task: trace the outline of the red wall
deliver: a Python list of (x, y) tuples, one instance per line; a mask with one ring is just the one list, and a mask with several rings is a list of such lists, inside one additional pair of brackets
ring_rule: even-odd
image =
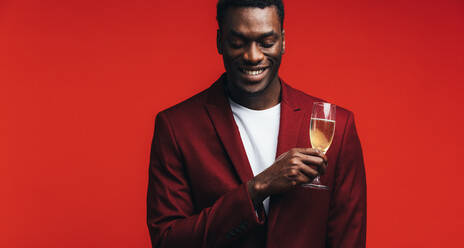
[[(32, 1), (1, 0), (0, 5), (0, 202), (0, 247), (149, 247), (149, 238), (145, 223), (145, 200), (149, 151), (155, 114), (209, 86), (223, 71), (221, 58), (215, 50), (215, 0), (201, 1), (182, 0), (174, 1), (139, 0), (133, 1), (54, 1), (50, 0)], [(460, 0), (318, 1), (286, 1), (287, 52), (284, 56), (281, 75), (288, 83), (310, 94), (318, 96), (354, 111), (365, 155), (368, 185), (368, 247), (452, 247), (461, 245), (464, 219), (464, 203), (461, 191), (464, 169), (458, 162), (458, 153), (462, 153), (464, 92), (464, 2)]]

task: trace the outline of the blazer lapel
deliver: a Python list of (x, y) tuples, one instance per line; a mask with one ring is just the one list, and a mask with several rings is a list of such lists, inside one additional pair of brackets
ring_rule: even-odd
[[(293, 89), (282, 81), (281, 102), (281, 114), (276, 157), (277, 157), (295, 147), (309, 147), (309, 126), (307, 125), (308, 121), (305, 121), (305, 112), (297, 101), (298, 96), (295, 96), (292, 91)], [(268, 218), (268, 226), (270, 230), (276, 223), (279, 212), (280, 206), (279, 202), (281, 197), (276, 195), (271, 197), (270, 206), (270, 210)], [(308, 126), (308, 130), (304, 130), (306, 126)]]
[(301, 137), (301, 130), (304, 118), (304, 112), (297, 102), (296, 103), (295, 98), (292, 94), (290, 87), (284, 83), (282, 83), (281, 102), (281, 111), (279, 132), (278, 139), (278, 143), (276, 157), (280, 156), (282, 153), (286, 152), (292, 148), (297, 147), (297, 144), (302, 145), (306, 145), (300, 143), (304, 141), (304, 137)]
[(208, 91), (208, 98), (206, 105), (206, 109), (215, 128), (219, 138), (225, 149), (231, 162), (235, 169), (241, 182), (244, 183), (251, 179), (253, 175), (244, 147), (242, 143), (239, 131), (234, 119), (227, 97), (224, 91), (223, 80), (224, 76), (214, 83)]

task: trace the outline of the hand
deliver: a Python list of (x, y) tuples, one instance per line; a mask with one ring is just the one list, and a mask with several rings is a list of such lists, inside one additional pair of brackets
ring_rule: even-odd
[(317, 176), (325, 173), (327, 166), (327, 158), (321, 151), (311, 148), (294, 148), (278, 157), (274, 163), (268, 168), (259, 174), (247, 183), (248, 189), (254, 204), (262, 202), (266, 197), (270, 195), (283, 193), (294, 187), (302, 184), (309, 183)]

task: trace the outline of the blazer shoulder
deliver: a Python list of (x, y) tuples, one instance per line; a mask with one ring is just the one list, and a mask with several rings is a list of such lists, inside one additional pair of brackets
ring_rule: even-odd
[(310, 102), (326, 102), (322, 98), (316, 97), (308, 94), (300, 90), (296, 89), (289, 85), (285, 83), (284, 82), (285, 91), (287, 92), (286, 94), (289, 101), (295, 102), (295, 103), (304, 107), (306, 105)]
[(192, 96), (187, 99), (176, 104), (159, 112), (158, 115), (164, 115), (171, 119), (175, 120), (192, 118), (200, 113), (198, 111), (203, 111), (203, 107), (206, 102), (207, 98), (208, 88)]
[[(286, 88), (288, 100), (293, 102), (305, 111), (310, 114), (312, 111), (312, 102), (331, 102), (322, 98), (310, 95), (300, 90), (296, 89), (285, 83), (284, 84)], [(346, 121), (353, 116), (353, 112), (344, 107), (340, 106), (336, 103), (332, 103), (337, 106), (336, 110), (337, 118), (338, 120), (342, 120)]]

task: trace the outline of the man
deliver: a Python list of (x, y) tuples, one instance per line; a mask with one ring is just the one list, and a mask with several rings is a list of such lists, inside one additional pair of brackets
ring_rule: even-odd
[[(210, 88), (173, 107), (161, 112), (157, 116), (151, 154), (147, 203), (148, 225), (153, 247), (364, 247), (366, 228), (366, 188), (364, 167), (360, 143), (356, 131), (352, 113), (337, 106), (336, 130), (332, 145), (326, 154), (311, 148), (308, 135), (312, 102), (322, 101), (289, 87), (278, 76), (278, 71), (285, 48), (285, 33), (283, 27), (284, 11), (282, 2), (277, 0), (219, 0), (217, 8), (217, 18), (219, 26), (217, 33), (217, 48), (223, 59), (226, 71)], [(313, 189), (301, 185), (311, 182), (318, 174), (329, 190)]]

